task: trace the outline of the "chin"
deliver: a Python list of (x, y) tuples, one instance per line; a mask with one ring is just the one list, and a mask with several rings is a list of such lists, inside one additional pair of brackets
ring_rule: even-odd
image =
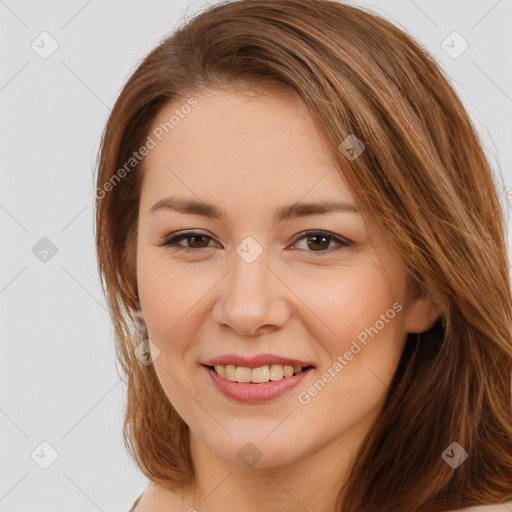
[[(261, 430), (255, 430), (255, 424), (248, 421), (243, 429), (239, 423), (236, 429), (228, 424), (224, 426), (231, 436), (224, 432), (221, 436), (210, 437), (207, 433), (204, 437), (196, 429), (195, 433), (201, 438), (200, 443), (206, 443), (211, 451), (221, 458), (236, 466), (251, 469), (268, 469), (291, 464), (313, 453), (319, 449), (314, 442), (308, 443), (300, 433), (299, 426), (286, 429), (279, 427), (279, 421), (267, 422)], [(322, 439), (320, 433), (318, 439)]]

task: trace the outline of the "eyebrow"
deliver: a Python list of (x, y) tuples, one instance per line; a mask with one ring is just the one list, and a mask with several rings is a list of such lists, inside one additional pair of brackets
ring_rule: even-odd
[[(274, 222), (276, 223), (293, 218), (319, 214), (324, 214), (333, 212), (352, 213), (360, 214), (360, 209), (352, 204), (345, 202), (322, 201), (313, 203), (297, 203), (277, 208), (274, 212)], [(200, 215), (211, 218), (224, 219), (225, 213), (214, 205), (200, 201), (185, 199), (179, 199), (171, 197), (166, 197), (158, 201), (149, 209), (148, 214), (151, 214), (160, 209), (170, 209), (183, 214), (189, 214)]]

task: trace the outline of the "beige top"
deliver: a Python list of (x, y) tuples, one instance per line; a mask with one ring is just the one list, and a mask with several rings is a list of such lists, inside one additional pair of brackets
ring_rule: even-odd
[[(512, 501), (501, 505), (487, 505), (475, 507), (464, 509), (460, 511), (451, 511), (454, 512), (492, 512), (512, 512)], [(131, 508), (128, 512), (135, 512), (135, 508), (141, 499), (144, 493), (141, 493), (134, 502)]]
[(137, 505), (142, 497), (143, 493), (141, 493), (141, 495), (136, 499), (132, 505), (131, 510), (130, 508), (129, 512), (134, 512), (135, 510), (136, 505)]

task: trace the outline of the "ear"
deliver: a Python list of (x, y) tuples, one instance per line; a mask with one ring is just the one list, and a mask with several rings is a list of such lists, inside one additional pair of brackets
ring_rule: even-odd
[(136, 230), (133, 230), (128, 233), (121, 261), (118, 263), (123, 277), (125, 292), (126, 292), (129, 306), (132, 310), (140, 309), (140, 303), (138, 297), (137, 274), (136, 262), (137, 240)]
[(431, 297), (424, 292), (416, 282), (413, 282), (409, 288), (405, 313), (404, 328), (406, 332), (415, 333), (420, 333), (429, 330), (437, 321), (441, 315), (441, 311), (434, 303)]
[(131, 310), (133, 311), (133, 316), (136, 324), (139, 330), (143, 329), (145, 325), (145, 322), (140, 303), (141, 302), (137, 301), (135, 309)]
[(138, 296), (137, 275), (136, 262), (137, 240), (136, 231), (131, 231), (128, 235), (125, 245), (125, 248), (121, 264), (122, 270), (122, 274), (124, 278), (125, 287), (128, 297), (128, 303), (135, 325), (139, 331), (143, 331), (146, 327), (145, 320), (143, 315), (140, 301)]

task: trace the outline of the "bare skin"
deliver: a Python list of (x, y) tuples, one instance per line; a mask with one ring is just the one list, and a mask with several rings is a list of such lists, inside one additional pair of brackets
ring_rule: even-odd
[[(273, 211), (282, 206), (330, 200), (355, 205), (353, 197), (339, 171), (334, 168), (308, 114), (293, 97), (275, 93), (248, 98), (232, 93), (213, 92), (196, 97), (199, 104), (146, 156), (138, 222), (137, 279), (140, 300), (150, 338), (161, 352), (153, 364), (167, 397), (191, 429), (191, 448), (197, 475), (194, 486), (179, 493), (150, 484), (135, 510), (141, 512), (164, 510), (216, 512), (232, 510), (294, 512), (303, 508), (311, 512), (332, 511), (338, 492), (364, 438), (379, 415), (408, 333), (425, 332), (440, 316), (430, 300), (417, 288), (409, 287), (409, 275), (383, 232), (365, 223), (361, 212), (333, 211), (274, 222)], [(210, 358), (233, 353), (249, 356), (270, 353), (310, 362), (315, 366), (296, 389), (266, 403), (248, 404), (229, 399), (215, 388), (202, 362)], [(162, 208), (148, 212), (157, 201), (171, 195), (175, 198), (206, 201), (225, 211), (224, 220)], [(244, 260), (235, 249), (250, 235), (263, 251), (251, 264)], [(252, 468), (244, 465), (236, 454), (249, 442), (256, 446), (261, 458)], [(345, 356), (366, 327), (383, 325), (353, 357)], [(178, 242), (178, 247), (193, 249), (187, 252), (162, 245), (171, 234), (192, 230), (200, 233)], [(336, 375), (317, 393), (307, 391), (329, 370)], [(154, 126), (166, 121), (181, 103), (177, 102), (162, 110)], [(346, 246), (329, 237), (323, 241), (311, 231), (321, 230), (351, 243)], [(332, 369), (341, 356), (347, 362), (339, 372)]]
[[(144, 493), (140, 501), (135, 509), (135, 512), (158, 512), (162, 510), (170, 512), (195, 512), (187, 506), (187, 502), (180, 493), (159, 487), (153, 483), (150, 483)], [(512, 503), (509, 504), (474, 507), (456, 510), (448, 512), (510, 512), (512, 509)], [(198, 512), (202, 509), (197, 509)]]

